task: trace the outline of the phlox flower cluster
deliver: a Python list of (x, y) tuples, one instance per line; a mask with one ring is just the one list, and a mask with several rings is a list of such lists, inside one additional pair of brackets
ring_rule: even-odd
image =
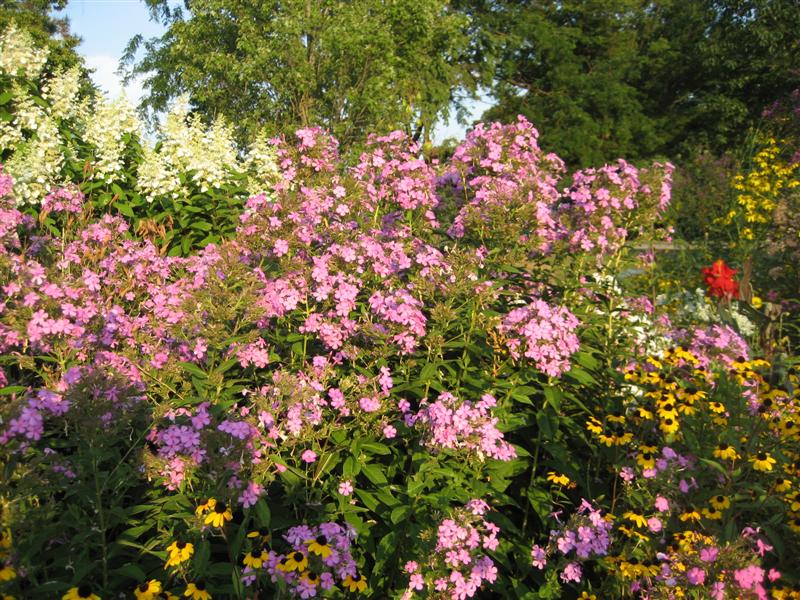
[(317, 526), (303, 525), (291, 527), (283, 537), (289, 548), (285, 553), (270, 551), (263, 567), (273, 582), (281, 582), (287, 586), (292, 596), (305, 599), (323, 595), (325, 591), (338, 586), (343, 587), (352, 581), (360, 581), (363, 577), (358, 571), (356, 563), (352, 555), (352, 545), (356, 537), (356, 531), (350, 526), (328, 521)]
[(603, 557), (608, 555), (612, 539), (613, 522), (596, 507), (584, 499), (576, 511), (563, 526), (556, 530), (551, 530), (548, 542), (545, 546), (533, 545), (531, 552), (532, 565), (538, 569), (544, 569), (549, 560), (556, 559), (561, 571), (560, 579), (566, 583), (578, 583), (583, 578), (581, 564), (586, 561)]
[(522, 356), (532, 361), (538, 369), (550, 376), (557, 377), (570, 368), (569, 357), (579, 349), (579, 340), (575, 332), (579, 324), (578, 320), (566, 307), (554, 307), (540, 299), (535, 299), (524, 306), (511, 310), (503, 319), (498, 329), (506, 338), (506, 345), (512, 357), (518, 359)]
[(767, 590), (767, 584), (777, 582), (783, 575), (775, 569), (766, 569), (760, 566), (761, 556), (773, 549), (760, 536), (757, 530), (746, 528), (739, 539), (733, 542), (721, 543), (713, 537), (686, 531), (677, 547), (668, 552), (659, 554), (660, 568), (656, 576), (634, 581), (631, 589), (658, 597), (678, 591), (690, 593), (694, 590), (705, 590), (709, 597), (715, 600), (725, 600), (729, 598), (743, 598), (765, 600), (772, 597)]
[(442, 392), (435, 402), (422, 401), (419, 410), (410, 422), (414, 422), (424, 433), (424, 443), (433, 450), (446, 449), (477, 456), (481, 461), (487, 457), (507, 461), (516, 457), (516, 449), (503, 439), (503, 433), (497, 428), (498, 418), (492, 415), (497, 400), (490, 394), (484, 394), (479, 401), (460, 400), (448, 392)]
[(448, 518), (441, 520), (436, 531), (436, 542), (428, 561), (421, 565), (414, 561), (407, 562), (404, 570), (409, 576), (409, 583), (404, 598), (412, 598), (415, 592), (439, 593), (444, 597), (461, 600), (475, 596), (483, 584), (495, 582), (497, 575), (497, 569), (491, 557), (485, 552), (495, 550), (499, 545), (500, 528), (485, 518), (490, 509), (487, 503), (481, 500), (472, 500)]

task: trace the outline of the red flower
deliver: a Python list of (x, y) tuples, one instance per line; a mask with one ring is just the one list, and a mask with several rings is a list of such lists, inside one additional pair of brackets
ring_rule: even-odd
[(739, 287), (738, 283), (734, 278), (738, 269), (732, 269), (725, 264), (724, 260), (719, 259), (710, 267), (702, 268), (705, 283), (708, 285), (710, 295), (722, 298), (739, 298)]

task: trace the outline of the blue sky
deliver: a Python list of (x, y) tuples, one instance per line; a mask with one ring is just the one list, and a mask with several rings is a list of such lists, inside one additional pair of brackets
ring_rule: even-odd
[[(142, 0), (69, 0), (67, 8), (54, 14), (69, 17), (71, 31), (83, 39), (78, 51), (85, 57), (87, 65), (95, 70), (92, 80), (105, 92), (112, 97), (117, 97), (123, 90), (120, 78), (116, 73), (120, 59), (129, 40), (136, 34), (141, 34), (146, 38), (161, 35), (164, 31), (163, 26), (150, 20), (147, 8)], [(463, 138), (465, 128), (452, 121), (438, 127), (434, 133), (435, 142), (448, 137)], [(135, 104), (143, 93), (141, 83), (134, 81), (124, 91)], [(477, 118), (490, 104), (483, 102), (473, 104), (473, 118)]]

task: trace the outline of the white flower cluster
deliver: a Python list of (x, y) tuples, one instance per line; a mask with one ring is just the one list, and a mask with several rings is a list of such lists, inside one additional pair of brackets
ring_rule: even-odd
[(252, 195), (263, 193), (267, 194), (271, 193), (271, 184), (278, 180), (279, 170), (277, 163), (277, 156), (274, 148), (269, 142), (269, 137), (264, 133), (260, 133), (250, 147), (244, 165), (248, 174), (247, 191)]
[(81, 69), (77, 65), (69, 69), (57, 71), (52, 78), (44, 84), (42, 90), (44, 99), (48, 101), (50, 115), (57, 119), (66, 119), (74, 117), (79, 111), (78, 95), (80, 88)]
[(102, 101), (98, 100), (92, 117), (85, 122), (84, 139), (95, 147), (94, 158), (92, 169), (92, 178), (102, 180), (109, 183), (115, 180), (123, 167), (123, 157), (126, 147), (124, 134), (138, 134), (140, 130), (140, 124), (133, 105), (123, 96), (113, 101)]
[[(78, 144), (90, 152), (90, 178), (110, 184), (121, 178), (128, 142), (141, 143), (143, 156), (136, 175), (138, 188), (149, 202), (159, 198), (185, 199), (196, 189), (202, 193), (219, 189), (246, 174), (246, 190), (252, 194), (267, 192), (278, 175), (275, 154), (265, 136), (259, 136), (246, 156), (239, 158), (230, 128), (220, 119), (207, 128), (196, 115), (190, 114), (188, 100), (180, 98), (167, 116), (158, 136), (159, 143), (153, 146), (145, 142), (134, 108), (124, 97), (110, 101), (99, 95), (84, 99), (79, 98), (82, 72), (80, 66), (58, 71), (46, 79), (42, 75), (48, 51), (37, 49), (30, 35), (12, 23), (0, 36), (0, 74), (11, 78), (10, 93), (11, 120), (0, 120), (0, 150), (9, 155), (5, 170), (14, 177), (16, 197), (21, 204), (37, 204), (55, 186), (64, 182), (65, 155), (71, 155)], [(66, 123), (72, 135), (64, 140), (58, 128)], [(39, 83), (41, 100), (30, 87), (29, 82)]]
[[(698, 321), (706, 323), (725, 323), (717, 308), (717, 304), (707, 297), (703, 289), (698, 288), (693, 292), (687, 289), (677, 297), (679, 314), (688, 320)], [(747, 337), (752, 336), (756, 331), (756, 326), (749, 318), (738, 310), (738, 302), (732, 302), (726, 312), (726, 316), (733, 320), (739, 333)], [(667, 302), (666, 296), (659, 296), (659, 302)]]
[(181, 173), (191, 173), (191, 178), (202, 192), (220, 188), (231, 181), (232, 175), (242, 172), (244, 168), (238, 159), (231, 130), (222, 120), (218, 120), (209, 128), (204, 127), (200, 119), (189, 113), (188, 99), (181, 96), (168, 114), (160, 131), (161, 146), (157, 149), (146, 149), (138, 174), (138, 185), (143, 194), (151, 201), (158, 197), (168, 196), (176, 199), (188, 197), (189, 191), (181, 182)]
[(47, 48), (37, 48), (28, 32), (18, 29), (16, 23), (11, 21), (10, 25), (0, 37), (0, 74), (8, 75), (15, 77), (20, 75), (33, 80), (39, 76), (47, 60), (49, 52)]

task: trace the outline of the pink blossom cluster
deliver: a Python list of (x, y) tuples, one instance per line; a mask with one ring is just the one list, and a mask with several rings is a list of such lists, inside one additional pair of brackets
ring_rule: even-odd
[(511, 310), (503, 319), (498, 329), (506, 338), (506, 345), (512, 357), (517, 360), (522, 356), (532, 361), (538, 369), (550, 376), (557, 377), (570, 368), (569, 357), (579, 349), (579, 340), (575, 332), (579, 324), (578, 320), (566, 307), (554, 307), (540, 299), (535, 299), (524, 306)]
[(493, 583), (497, 577), (497, 569), (491, 557), (485, 552), (496, 550), (499, 545), (499, 527), (485, 518), (490, 509), (485, 501), (476, 499), (469, 502), (463, 508), (456, 510), (453, 516), (442, 520), (437, 527), (436, 544), (426, 564), (421, 565), (414, 561), (407, 562), (404, 569), (409, 576), (409, 583), (403, 598), (410, 599), (417, 592), (437, 593), (454, 600), (462, 600), (475, 596), (485, 583)]
[(775, 569), (765, 569), (759, 565), (762, 556), (773, 549), (771, 545), (765, 543), (758, 530), (748, 527), (743, 530), (741, 539), (728, 543), (702, 543), (694, 546), (691, 551), (675, 550), (659, 554), (660, 571), (656, 577), (635, 581), (632, 587), (633, 591), (652, 592), (656, 590), (671, 589), (679, 585), (689, 590), (704, 590), (713, 600), (723, 600), (734, 597), (766, 600), (771, 597), (766, 588), (767, 583), (773, 583), (781, 578), (782, 574)]
[(448, 392), (442, 392), (434, 403), (424, 400), (412, 421), (423, 431), (424, 443), (430, 448), (436, 450), (446, 449), (477, 456), (481, 460), (488, 457), (504, 461), (508, 461), (516, 457), (516, 451), (512, 445), (505, 440), (502, 432), (497, 428), (498, 418), (492, 415), (497, 401), (491, 394), (485, 394), (476, 402), (460, 400)]
[(75, 187), (61, 187), (52, 191), (42, 200), (41, 209), (43, 213), (68, 213), (77, 214), (82, 211), (85, 198), (82, 192)]

